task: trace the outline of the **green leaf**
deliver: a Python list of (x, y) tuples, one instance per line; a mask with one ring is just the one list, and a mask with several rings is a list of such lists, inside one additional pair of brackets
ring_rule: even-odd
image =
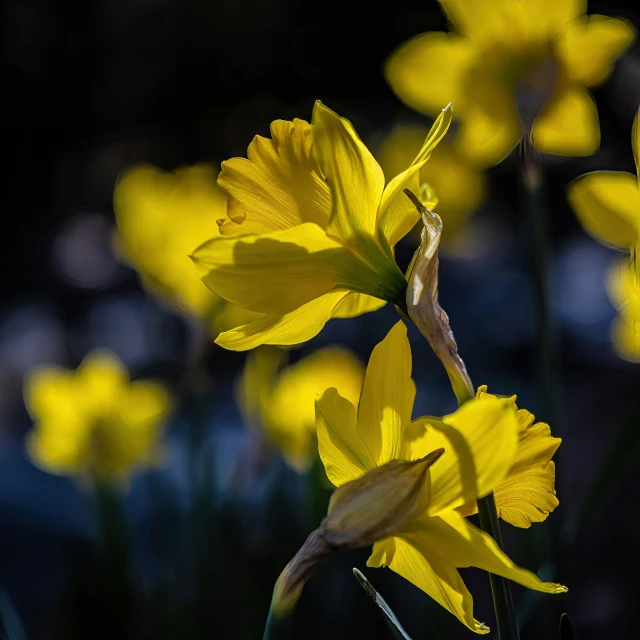
[(389, 606), (367, 579), (357, 568), (353, 568), (353, 572), (356, 577), (364, 589), (374, 601), (382, 612), (388, 625), (391, 630), (394, 637), (398, 640), (411, 640), (410, 636), (406, 633), (396, 616)]

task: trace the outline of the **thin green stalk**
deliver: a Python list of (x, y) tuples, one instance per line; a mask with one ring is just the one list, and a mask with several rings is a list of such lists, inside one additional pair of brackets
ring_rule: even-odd
[(287, 640), (293, 637), (293, 611), (284, 615), (276, 615), (271, 606), (268, 616), (262, 640)]

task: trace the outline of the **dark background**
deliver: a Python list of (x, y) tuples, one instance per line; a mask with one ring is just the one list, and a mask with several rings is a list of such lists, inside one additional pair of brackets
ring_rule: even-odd
[[(8, 596), (0, 597), (0, 610), (13, 605), (28, 638), (260, 638), (275, 577), (322, 515), (323, 504), (309, 506), (306, 483), (273, 455), (257, 460), (231, 397), (245, 355), (208, 347), (203, 357), (207, 393), (196, 400), (187, 396), (168, 433), (170, 454), (163, 470), (140, 475), (125, 498), (136, 590), (120, 603), (108, 600), (109, 574), (96, 553), (93, 498), (67, 478), (53, 477), (33, 467), (23, 453), (23, 439), (31, 424), (22, 403), (22, 376), (29, 367), (47, 361), (74, 368), (93, 347), (111, 347), (137, 375), (161, 377), (179, 391), (192, 361), (195, 331), (181, 318), (144, 293), (134, 272), (117, 262), (111, 251), (113, 184), (120, 170), (141, 160), (166, 168), (242, 155), (254, 134), (267, 135), (273, 118), (309, 118), (316, 98), (350, 119), (373, 149), (398, 120), (427, 122), (399, 103), (381, 77), (381, 63), (395, 47), (416, 33), (446, 28), (438, 3), (428, 0), (377, 5), (346, 0), (338, 2), (159, 0), (71, 2), (8, 0), (3, 6), (2, 104), (4, 165), (0, 204), (7, 229), (0, 237), (0, 583)], [(561, 611), (569, 612), (580, 638), (634, 638), (640, 564), (637, 480), (638, 366), (619, 360), (612, 351), (608, 330), (615, 313), (603, 287), (607, 269), (617, 256), (583, 234), (564, 200), (567, 181), (591, 169), (635, 170), (630, 146), (631, 125), (640, 97), (640, 49), (637, 44), (623, 57), (609, 81), (596, 92), (602, 131), (601, 151), (589, 158), (547, 158), (554, 315), (558, 338), (560, 416), (553, 432), (565, 438), (558, 457), (559, 508), (546, 524), (524, 532), (504, 526), (508, 553), (527, 568), (553, 572), (571, 591), (559, 600), (533, 598), (514, 588), (526, 638), (550, 637), (537, 624), (554, 625)], [(490, 196), (474, 219), (477, 240), (473, 257), (442, 260), (441, 297), (474, 382), (500, 394), (518, 393), (521, 406), (537, 411), (535, 330), (530, 264), (531, 231), (520, 206), (516, 154), (490, 171)], [(472, 637), (459, 623), (389, 571), (365, 569), (366, 552), (337, 557), (319, 570), (304, 592), (296, 620), (296, 638), (391, 637), (377, 611), (349, 572), (357, 565), (383, 594), (413, 638)], [(370, 316), (330, 323), (317, 338), (292, 352), (293, 361), (328, 343), (345, 343), (365, 360), (396, 319), (391, 308)], [(456, 406), (443, 371), (418, 334), (411, 334), (418, 394), (416, 413), (443, 414)], [(476, 597), (476, 618), (493, 623), (487, 576), (469, 570), (469, 587)], [(640, 13), (632, 0), (589, 3), (589, 12), (626, 17), (640, 27)], [(184, 432), (195, 411), (206, 426), (205, 441), (195, 463)], [(399, 247), (399, 262), (408, 263), (413, 247)], [(193, 491), (193, 474), (213, 477)]]

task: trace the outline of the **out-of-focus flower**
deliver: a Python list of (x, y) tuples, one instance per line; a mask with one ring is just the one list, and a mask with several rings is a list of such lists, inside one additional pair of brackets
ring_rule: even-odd
[(632, 145), (637, 171), (636, 176), (626, 172), (612, 171), (596, 171), (577, 178), (568, 188), (568, 200), (585, 230), (602, 244), (631, 253), (630, 257), (613, 266), (609, 274), (608, 285), (609, 296), (620, 313), (612, 325), (612, 339), (615, 350), (621, 357), (634, 362), (640, 361), (640, 289), (638, 255), (640, 247), (640, 109), (635, 118), (632, 131)]
[(26, 406), (35, 424), (27, 442), (27, 451), (35, 464), (52, 473), (75, 476), (79, 479), (96, 477), (102, 480), (120, 482), (126, 481), (135, 470), (154, 464), (158, 458), (163, 425), (170, 410), (170, 395), (163, 385), (150, 381), (130, 381), (127, 371), (119, 360), (109, 352), (98, 351), (88, 355), (77, 370), (71, 371), (49, 366), (38, 367), (25, 377), (24, 397)]
[(461, 123), (457, 142), (459, 151), (480, 163), (490, 165), (498, 162), (508, 154), (527, 130), (533, 125), (533, 143), (539, 150), (564, 155), (586, 155), (594, 152), (599, 145), (600, 135), (596, 106), (587, 88), (599, 85), (610, 75), (615, 61), (633, 41), (634, 29), (625, 21), (598, 15), (585, 15), (587, 0), (439, 0), (454, 32), (427, 32), (414, 37), (399, 47), (386, 63), (386, 79), (399, 98), (415, 109), (431, 115), (437, 113), (439, 105), (453, 100)]
[(255, 350), (248, 356), (239, 389), (239, 401), (248, 423), (264, 430), (272, 443), (279, 448), (288, 464), (300, 473), (306, 471), (317, 454), (315, 411), (316, 396), (330, 387), (334, 387), (353, 404), (357, 405), (364, 376), (364, 366), (349, 350), (338, 347), (326, 347), (278, 372), (286, 353), (275, 347), (263, 346)]
[(607, 285), (608, 295), (618, 311), (618, 315), (612, 323), (611, 334), (614, 349), (619, 356), (632, 362), (640, 362), (640, 277), (636, 265), (627, 259), (623, 259), (614, 264), (610, 270)]
[[(461, 567), (474, 566), (516, 581), (529, 588), (549, 593), (560, 593), (567, 590), (562, 585), (541, 582), (534, 574), (518, 567), (502, 552), (490, 536), (473, 526), (457, 510), (498, 488), (509, 472), (519, 463), (518, 444), (520, 426), (513, 401), (485, 394), (470, 400), (454, 413), (442, 418), (426, 417), (411, 421), (415, 390), (411, 374), (411, 352), (404, 325), (401, 320), (374, 350), (368, 365), (358, 410), (334, 389), (327, 390), (316, 402), (319, 449), (328, 477), (340, 492), (365, 487), (351, 499), (355, 504), (364, 505), (368, 496), (377, 495), (376, 511), (370, 514), (365, 527), (354, 514), (351, 520), (344, 511), (338, 520), (343, 524), (337, 533), (331, 509), (319, 532), (327, 544), (340, 546), (340, 541), (347, 538), (349, 546), (366, 546), (378, 533), (368, 565), (389, 567), (422, 589), (476, 633), (488, 633), (489, 629), (473, 617), (473, 601), (457, 570)], [(389, 464), (421, 461), (425, 465), (423, 490), (408, 509), (399, 509), (389, 493), (389, 502), (376, 494), (374, 482), (362, 482), (371, 473), (382, 483), (387, 482)], [(344, 523), (359, 522), (357, 530), (367, 532), (359, 539)], [(536, 448), (528, 449), (523, 458), (530, 460)]]
[(138, 271), (146, 288), (182, 311), (211, 323), (212, 329), (215, 334), (239, 321), (246, 322), (254, 318), (255, 314), (232, 307), (204, 286), (188, 256), (193, 249), (212, 236), (219, 235), (216, 220), (226, 212), (226, 194), (216, 185), (217, 171), (212, 165), (202, 164), (178, 169), (174, 172), (166, 172), (151, 166), (136, 166), (123, 175), (116, 186), (114, 197), (114, 207), (118, 228), (116, 247), (121, 256)]
[[(487, 179), (485, 172), (474, 165), (464, 156), (459, 153), (449, 139), (444, 138), (434, 151), (428, 163), (424, 165), (420, 173), (420, 182), (428, 184), (434, 191), (438, 200), (435, 208), (443, 221), (442, 244), (444, 248), (457, 237), (469, 216), (485, 197)], [(386, 175), (396, 175), (413, 160), (428, 132), (425, 126), (402, 124), (395, 127), (383, 142), (378, 154), (379, 161)]]
[(348, 121), (318, 102), (313, 109), (312, 125), (302, 120), (273, 122), (271, 128), (272, 139), (256, 137), (248, 149), (248, 158), (235, 158), (223, 163), (218, 183), (229, 194), (227, 217), (219, 222), (223, 238), (213, 238), (194, 251), (193, 259), (205, 284), (222, 297), (242, 307), (267, 315), (259, 319), (221, 334), (216, 342), (229, 350), (246, 350), (262, 344), (294, 345), (315, 336), (331, 317), (352, 317), (378, 308), (388, 301), (403, 305), (407, 281), (394, 260), (393, 247), (415, 224), (419, 215), (402, 191), (407, 187), (419, 191), (419, 172), (449, 127), (452, 112), (450, 105), (441, 112), (413, 163), (386, 185), (382, 170)]
[[(533, 414), (524, 409), (517, 409), (514, 396), (510, 400), (517, 411), (518, 428), (518, 443), (514, 460), (505, 478), (493, 491), (498, 515), (512, 525), (523, 528), (529, 528), (533, 522), (543, 522), (559, 504), (555, 491), (555, 466), (551, 459), (561, 443), (561, 439), (552, 437), (549, 425), (540, 422), (535, 423)], [(475, 501), (457, 509), (460, 514), (467, 516), (477, 513), (477, 505)], [(487, 392), (487, 387), (483, 385), (478, 389), (477, 398), (497, 398)]]

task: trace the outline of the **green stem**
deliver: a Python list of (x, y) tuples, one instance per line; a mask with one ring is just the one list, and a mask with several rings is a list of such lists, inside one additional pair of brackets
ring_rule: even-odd
[[(491, 573), (489, 575), (498, 631), (500, 640), (520, 640), (510, 585), (506, 579)], [(498, 546), (502, 549), (503, 545), (496, 506), (493, 493), (477, 501), (481, 529), (493, 537)]]

